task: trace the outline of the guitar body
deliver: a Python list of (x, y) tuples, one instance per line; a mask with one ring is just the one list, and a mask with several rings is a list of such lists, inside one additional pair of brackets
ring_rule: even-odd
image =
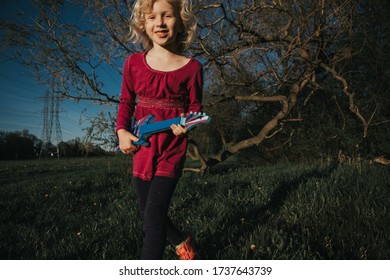
[(207, 124), (212, 119), (204, 113), (196, 113), (190, 112), (184, 117), (179, 117), (171, 119), (158, 122), (155, 122), (155, 118), (153, 115), (149, 115), (139, 120), (134, 122), (132, 128), (131, 132), (140, 139), (138, 142), (133, 142), (133, 144), (138, 145), (147, 146), (149, 145), (148, 138), (153, 134), (164, 131), (169, 130), (172, 124), (181, 125), (185, 127), (188, 131), (201, 124)]

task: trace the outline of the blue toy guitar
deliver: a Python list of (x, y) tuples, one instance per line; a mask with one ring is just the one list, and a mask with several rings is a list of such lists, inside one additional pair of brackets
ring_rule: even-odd
[(137, 145), (148, 146), (150, 143), (146, 141), (153, 134), (164, 131), (169, 130), (171, 125), (174, 124), (178, 125), (179, 124), (185, 127), (188, 131), (201, 124), (206, 124), (210, 122), (211, 118), (204, 113), (198, 113), (190, 112), (184, 117), (179, 117), (166, 120), (158, 122), (155, 122), (155, 118), (153, 115), (149, 115), (133, 123), (131, 132), (140, 139), (132, 144)]

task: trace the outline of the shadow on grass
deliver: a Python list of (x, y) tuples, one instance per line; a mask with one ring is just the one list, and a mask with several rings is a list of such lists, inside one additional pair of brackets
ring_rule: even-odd
[[(236, 211), (230, 211), (231, 215), (226, 216), (218, 227), (222, 229), (228, 225), (236, 230), (229, 231), (229, 242), (234, 241), (239, 241), (242, 237), (252, 232), (258, 227), (266, 224), (271, 221), (271, 219), (279, 214), (283, 206), (288, 199), (300, 185), (305, 183), (315, 178), (321, 178), (329, 176), (338, 166), (335, 165), (324, 168), (317, 167), (302, 173), (301, 175), (295, 178), (281, 181), (275, 188), (272, 193), (268, 202), (264, 205), (255, 206), (248, 209), (244, 209)], [(221, 236), (208, 236), (206, 239), (204, 244), (215, 244), (215, 246), (205, 246), (201, 243), (199, 247), (200, 251), (207, 252), (204, 259), (219, 259), (222, 254), (221, 250), (226, 247), (226, 238), (221, 238)], [(245, 223), (241, 222), (244, 218)]]

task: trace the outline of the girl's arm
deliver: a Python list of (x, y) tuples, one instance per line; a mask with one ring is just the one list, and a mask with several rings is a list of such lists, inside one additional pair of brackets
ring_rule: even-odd
[(131, 118), (134, 112), (135, 104), (135, 99), (136, 99), (131, 78), (130, 67), (130, 63), (131, 57), (129, 57), (124, 64), (122, 82), (122, 87), (119, 106), (118, 110), (116, 126), (116, 131), (119, 141), (119, 147), (122, 152), (126, 154), (135, 152), (140, 148), (132, 144), (133, 141), (139, 141), (138, 138), (128, 131), (130, 127), (131, 123)]
[(194, 76), (191, 80), (188, 85), (189, 97), (188, 95), (189, 101), (188, 112), (201, 112), (202, 110), (202, 105), (201, 107), (202, 102), (203, 92), (203, 71), (202, 66), (198, 61), (197, 66), (197, 71), (195, 71), (195, 75)]
[[(197, 63), (197, 69), (196, 73), (189, 83), (188, 86), (188, 92), (189, 102), (188, 111), (191, 112), (201, 112), (202, 95), (203, 89), (203, 71), (201, 63)], [(171, 128), (174, 135), (178, 136), (182, 136), (187, 133), (187, 132), (186, 128), (180, 125), (172, 125)], [(183, 113), (180, 117), (184, 117), (187, 115)]]
[(131, 124), (131, 120), (134, 110), (136, 102), (135, 103), (136, 96), (133, 89), (133, 83), (131, 78), (130, 67), (130, 63), (131, 57), (129, 57), (124, 64), (122, 82), (122, 86), (121, 93), (116, 122), (116, 131), (117, 133), (120, 129), (129, 130)]

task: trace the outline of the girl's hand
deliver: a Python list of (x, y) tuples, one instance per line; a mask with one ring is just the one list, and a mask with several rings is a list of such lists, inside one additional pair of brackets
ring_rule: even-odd
[(119, 147), (123, 154), (132, 154), (138, 151), (139, 150), (139, 146), (133, 144), (132, 142), (135, 141), (139, 141), (139, 137), (138, 139), (136, 136), (124, 129), (119, 129), (117, 132), (117, 133), (119, 140)]
[[(171, 128), (173, 133), (174, 133), (175, 136), (184, 136), (187, 132), (187, 131), (185, 127), (181, 125), (177, 125), (173, 124), (170, 128)], [(182, 112), (181, 117), (185, 117), (186, 115), (187, 114), (183, 113)]]

